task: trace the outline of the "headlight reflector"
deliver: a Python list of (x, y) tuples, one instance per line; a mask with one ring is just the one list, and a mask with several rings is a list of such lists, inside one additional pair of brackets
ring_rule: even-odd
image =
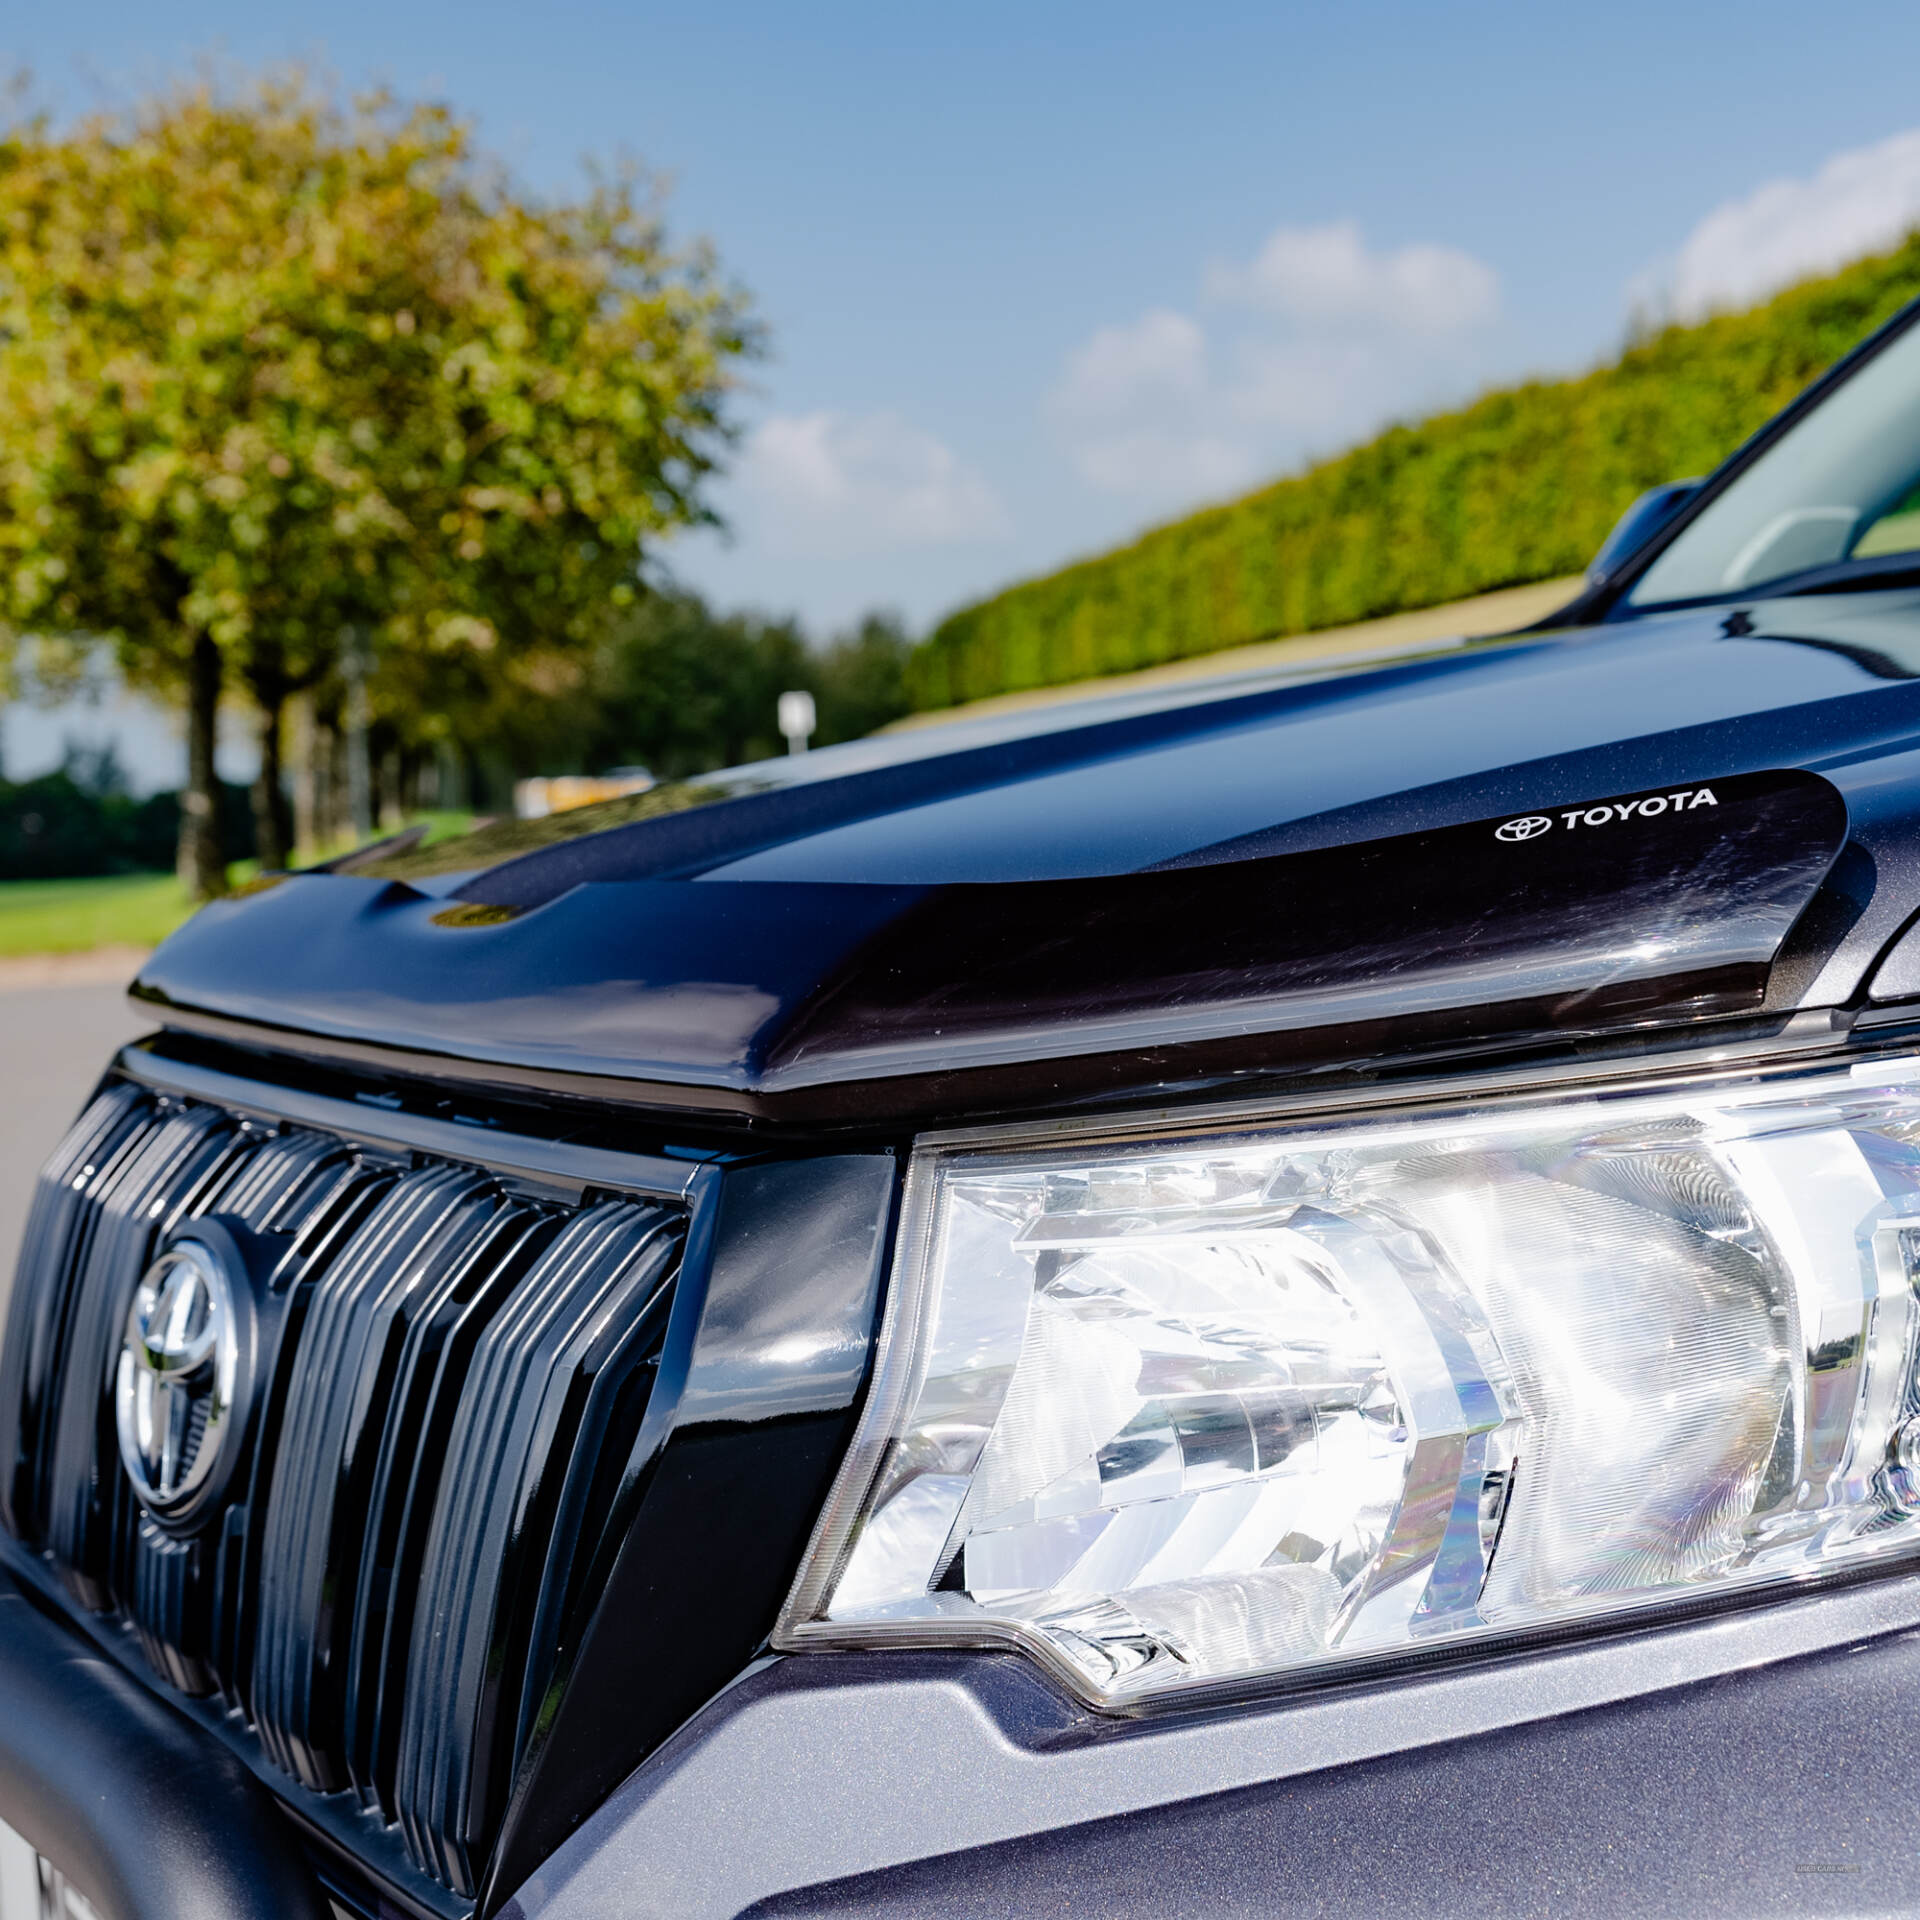
[(880, 1371), (857, 1441), (782, 1624), (781, 1645), (1011, 1641), (1029, 1648), (1096, 1705), (1431, 1647), (1744, 1585), (1804, 1577), (1920, 1544), (1920, 1062), (1880, 1063), (1354, 1122), (1042, 1151), (932, 1150), (918, 1156)]

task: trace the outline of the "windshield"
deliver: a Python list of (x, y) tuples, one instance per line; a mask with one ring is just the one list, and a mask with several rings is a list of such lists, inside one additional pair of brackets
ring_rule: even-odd
[(1628, 593), (1627, 605), (1641, 606), (1762, 591), (1812, 569), (1858, 563), (1861, 582), (1884, 579), (1886, 556), (1912, 554), (1920, 567), (1920, 324), (1889, 343), (1761, 455), (1673, 541)]

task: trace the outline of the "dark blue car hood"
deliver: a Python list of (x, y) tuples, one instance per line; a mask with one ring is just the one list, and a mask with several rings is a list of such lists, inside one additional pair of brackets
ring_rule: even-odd
[(1855, 998), (1878, 951), (1919, 903), (1920, 608), (1909, 594), (1677, 615), (1453, 650), (1361, 670), (1150, 695), (890, 736), (382, 859), (357, 871), (294, 876), (204, 910), (152, 958), (135, 990), (172, 1025), (254, 1045), (348, 1057), (424, 1074), (742, 1116), (832, 1121), (946, 1118), (1141, 1097), (1470, 1049), (1713, 1021), (1770, 1019)]

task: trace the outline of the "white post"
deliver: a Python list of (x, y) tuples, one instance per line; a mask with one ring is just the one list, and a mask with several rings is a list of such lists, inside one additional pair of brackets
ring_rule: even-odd
[(779, 696), (777, 709), (779, 730), (786, 738), (790, 755), (807, 752), (809, 738), (816, 725), (816, 709), (813, 695), (804, 690), (782, 692)]

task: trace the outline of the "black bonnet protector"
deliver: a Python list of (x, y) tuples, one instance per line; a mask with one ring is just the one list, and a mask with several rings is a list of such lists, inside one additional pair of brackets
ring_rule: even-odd
[(1774, 961), (1847, 839), (1845, 801), (1818, 775), (1787, 771), (1732, 775), (1332, 848), (1100, 877), (931, 887), (679, 880), (585, 884), (531, 911), (450, 906), (397, 881), (300, 875), (201, 913), (150, 961), (133, 990), (171, 1024), (284, 1050), (371, 1059), (432, 1075), (807, 1124), (947, 1119), (1163, 1094), (1177, 1087), (1435, 1049), (1763, 1012)]

